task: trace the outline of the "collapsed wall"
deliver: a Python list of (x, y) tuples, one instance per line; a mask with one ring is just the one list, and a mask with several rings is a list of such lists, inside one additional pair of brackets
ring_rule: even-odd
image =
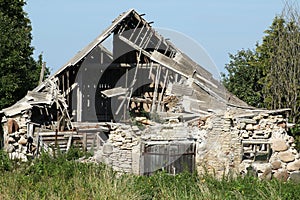
[[(164, 170), (172, 174), (187, 170), (192, 171), (196, 170), (199, 174), (210, 173), (220, 178), (224, 175), (231, 174), (242, 174), (253, 173), (263, 179), (269, 179), (274, 178), (282, 180), (295, 179), (300, 172), (299, 158), (299, 154), (295, 148), (294, 139), (286, 133), (290, 125), (285, 117), (280, 112), (284, 114), (286, 110), (281, 111), (265, 111), (240, 115), (233, 115), (229, 112), (222, 114), (214, 115), (203, 117), (187, 122), (181, 122), (174, 120), (162, 124), (149, 121), (144, 125), (136, 126), (119, 124), (110, 132), (108, 140), (99, 148), (94, 157), (98, 162), (102, 162), (113, 167), (114, 171), (148, 175), (158, 170)], [(180, 168), (180, 165), (189, 167), (186, 168)], [(169, 151), (173, 147), (173, 152)]]
[(295, 148), (294, 138), (288, 134), (288, 129), (293, 125), (288, 123), (286, 116), (287, 109), (283, 110), (251, 112), (247, 111), (241, 114), (228, 112), (221, 116), (215, 116), (208, 119), (206, 123), (208, 127), (204, 127), (207, 131), (206, 140), (202, 142), (198, 148), (197, 153), (199, 155), (197, 164), (199, 173), (204, 173), (209, 172), (215, 174), (218, 178), (229, 173), (234, 174), (242, 174), (253, 173), (257, 176), (263, 179), (269, 179), (274, 178), (286, 181), (287, 179), (299, 180), (300, 167), (299, 162), (300, 153)]

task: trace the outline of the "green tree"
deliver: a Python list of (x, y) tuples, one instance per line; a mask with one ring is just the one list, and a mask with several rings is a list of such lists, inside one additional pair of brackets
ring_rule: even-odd
[(230, 60), (229, 64), (226, 65), (225, 68), (229, 74), (222, 74), (222, 81), (225, 87), (232, 93), (242, 100), (248, 103), (249, 105), (257, 107), (263, 107), (262, 89), (262, 85), (259, 81), (262, 77), (262, 70), (258, 63), (258, 57), (256, 52), (248, 49), (249, 50), (242, 50), (238, 51), (235, 55), (229, 53)]
[(26, 95), (27, 91), (32, 89), (37, 85), (39, 78), (39, 72), (41, 68), (40, 64), (33, 59), (33, 48), (31, 45), (32, 36), (30, 31), (32, 30), (30, 21), (23, 9), (26, 1), (20, 0), (0, 0), (0, 109), (1, 109), (14, 103)]
[(265, 77), (260, 81), (264, 83), (263, 91), (264, 97), (264, 102), (267, 108), (273, 109), (284, 108), (291, 108), (291, 119), (294, 123), (299, 122), (300, 110), (300, 36), (300, 23), (299, 18), (294, 17), (296, 13), (295, 12), (275, 18), (270, 28), (264, 33), (268, 34), (264, 37), (263, 42), (256, 50), (260, 56), (260, 65), (262, 66)]
[(269, 109), (291, 108), (291, 120), (295, 123), (300, 123), (300, 109), (300, 18), (297, 7), (287, 4), (281, 16), (275, 17), (271, 25), (266, 31), (261, 44), (257, 44), (254, 51), (246, 50), (241, 50), (235, 55), (230, 55), (230, 63), (225, 66), (229, 74), (223, 75), (222, 81), (228, 90), (249, 104), (258, 107), (264, 106)]
[(291, 108), (290, 120), (297, 125), (290, 131), (296, 139), (298, 149), (300, 149), (300, 17), (297, 4), (292, 4), (286, 3), (284, 10), (280, 16), (275, 17), (271, 25), (266, 31), (261, 44), (257, 44), (255, 51), (240, 51), (235, 55), (230, 55), (230, 62), (226, 67), (228, 74), (223, 75), (222, 81), (227, 89), (246, 102), (251, 105), (258, 107), (262, 105), (266, 108), (270, 109)]

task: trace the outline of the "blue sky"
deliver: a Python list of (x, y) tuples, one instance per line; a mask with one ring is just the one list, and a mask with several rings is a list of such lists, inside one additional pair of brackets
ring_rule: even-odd
[(187, 38), (191, 38), (208, 53), (212, 61), (217, 67), (219, 71), (224, 71), (225, 64), (229, 62), (229, 58), (228, 53), (235, 53), (239, 50), (248, 48), (253, 49), (256, 43), (262, 39), (264, 32), (270, 25), (273, 19), (276, 15), (280, 14), (284, 6), (283, 0), (192, 0), (187, 1), (167, 0), (153, 0), (149, 1), (137, 0), (112, 0), (108, 1), (90, 0), (48, 0), (30, 1), (28, 0), (25, 9), (31, 21), (33, 29), (33, 39), (32, 44), (35, 48), (35, 57), (42, 52), (48, 67), (52, 68), (52, 73), (62, 66), (79, 51), (106, 29), (117, 16), (128, 9), (133, 8), (140, 13), (145, 13), (144, 18), (149, 21), (154, 21), (153, 27), (157, 28), (174, 30), (184, 34)]

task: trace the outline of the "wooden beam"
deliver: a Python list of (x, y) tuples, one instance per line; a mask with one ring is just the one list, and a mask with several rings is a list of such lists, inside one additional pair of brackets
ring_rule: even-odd
[(39, 80), (39, 84), (41, 84), (43, 81), (45, 73), (46, 63), (47, 62), (43, 62), (41, 68), (40, 76)]
[(168, 77), (168, 72), (169, 72), (167, 68), (166, 71), (166, 72), (163, 85), (160, 95), (158, 103), (157, 107), (158, 106), (157, 110), (160, 112), (162, 111), (161, 102), (163, 98), (164, 92), (166, 85), (166, 84)]
[(86, 151), (87, 149), (87, 134), (85, 133), (83, 133), (83, 140), (82, 138), (83, 150)]
[(153, 96), (153, 100), (151, 110), (151, 112), (155, 112), (156, 110), (156, 105), (157, 95), (158, 91), (157, 93), (158, 88), (160, 75), (161, 71), (161, 66), (159, 66), (157, 70), (157, 71), (155, 79), (155, 86)]
[(66, 152), (67, 151), (70, 149), (72, 142), (72, 136), (74, 135), (70, 134), (67, 144)]

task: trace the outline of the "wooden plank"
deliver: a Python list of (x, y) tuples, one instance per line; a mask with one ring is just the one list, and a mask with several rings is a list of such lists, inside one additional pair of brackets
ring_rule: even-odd
[(83, 85), (82, 80), (82, 73), (78, 73), (77, 75), (78, 85), (76, 93), (77, 93), (77, 103), (76, 101), (77, 105), (76, 112), (77, 122), (81, 122), (82, 120), (82, 113), (81, 115), (82, 111), (82, 89)]
[(166, 69), (166, 73), (165, 76), (164, 81), (161, 92), (158, 103), (157, 107), (158, 106), (157, 110), (159, 111), (157, 112), (161, 112), (163, 110), (160, 108), (164, 108), (161, 106), (161, 102), (162, 100), (164, 95), (164, 91), (166, 86), (166, 84), (168, 77), (168, 71), (169, 73), (168, 69)]
[(140, 35), (145, 27), (146, 24), (145, 23), (142, 27), (141, 29), (140, 27), (140, 30), (134, 42), (136, 45), (136, 43), (138, 40), (140, 36)]
[(186, 67), (182, 66), (174, 60), (173, 59), (166, 56), (157, 51), (153, 51), (150, 57), (150, 59), (158, 63), (159, 63), (165, 67), (171, 70), (172, 71), (176, 72), (178, 74), (187, 78), (189, 77), (189, 75), (182, 72), (181, 73), (181, 69), (183, 69)]
[(196, 77), (203, 81), (204, 82), (210, 85), (215, 88), (218, 88), (218, 86), (213, 83), (202, 76), (197, 73), (196, 72)]
[(67, 152), (70, 148), (72, 143), (72, 133), (69, 137), (66, 150)]
[(110, 98), (112, 97), (126, 94), (126, 93), (128, 90), (128, 88), (116, 87), (117, 88), (108, 89), (100, 92), (103, 94), (107, 97)]
[(73, 83), (70, 88), (68, 85), (68, 89), (67, 87), (66, 91), (63, 91), (65, 92), (61, 95), (64, 97), (70, 98), (69, 97), (69, 95), (72, 90), (74, 90), (74, 87), (75, 89), (77, 85), (78, 87), (78, 83)]
[(151, 77), (153, 66), (153, 62), (150, 62), (150, 67), (148, 79), (152, 78)]
[(147, 27), (147, 29), (139, 45), (142, 49), (144, 45), (143, 44), (144, 40), (146, 37), (150, 29), (151, 31), (151, 28), (149, 27)]
[(87, 149), (87, 134), (85, 133), (83, 133), (83, 141), (82, 142), (83, 146), (83, 150), (86, 151)]
[(39, 83), (40, 85), (42, 83), (44, 78), (46, 65), (46, 62), (43, 62), (42, 65), (40, 74)]
[(172, 86), (171, 93), (176, 95), (185, 96), (192, 96), (194, 91), (195, 90), (191, 87), (186, 85), (175, 83)]
[(161, 70), (161, 66), (159, 66), (157, 70), (157, 72), (155, 78), (155, 84), (154, 82), (155, 86), (153, 95), (152, 102), (151, 112), (155, 112), (156, 110), (157, 92), (158, 94), (157, 90), (158, 90), (159, 81)]
[(59, 136), (61, 136), (73, 134), (78, 134), (74, 131), (69, 131), (61, 132), (57, 132), (57, 133), (53, 131), (49, 132), (39, 132), (39, 135), (42, 136), (55, 136), (57, 134)]
[(147, 48), (148, 45), (151, 40), (151, 39), (153, 35), (153, 32), (152, 29), (148, 37), (145, 42), (144, 46), (141, 47), (143, 48)]
[(105, 127), (101, 127), (97, 128), (84, 128), (86, 129), (82, 128), (77, 130), (77, 131), (79, 134), (85, 132), (83, 133), (90, 134), (94, 134), (95, 132), (108, 131), (109, 131), (109, 128)]
[[(131, 40), (137, 29), (139, 25), (139, 24), (143, 21), (139, 19), (138, 23), (132, 32), (131, 37), (130, 35), (129, 40)], [(121, 34), (120, 33), (120, 35), (121, 35)]]
[(242, 144), (270, 144), (272, 143), (268, 140), (264, 140), (260, 139), (262, 140), (256, 139), (258, 140), (242, 140)]

